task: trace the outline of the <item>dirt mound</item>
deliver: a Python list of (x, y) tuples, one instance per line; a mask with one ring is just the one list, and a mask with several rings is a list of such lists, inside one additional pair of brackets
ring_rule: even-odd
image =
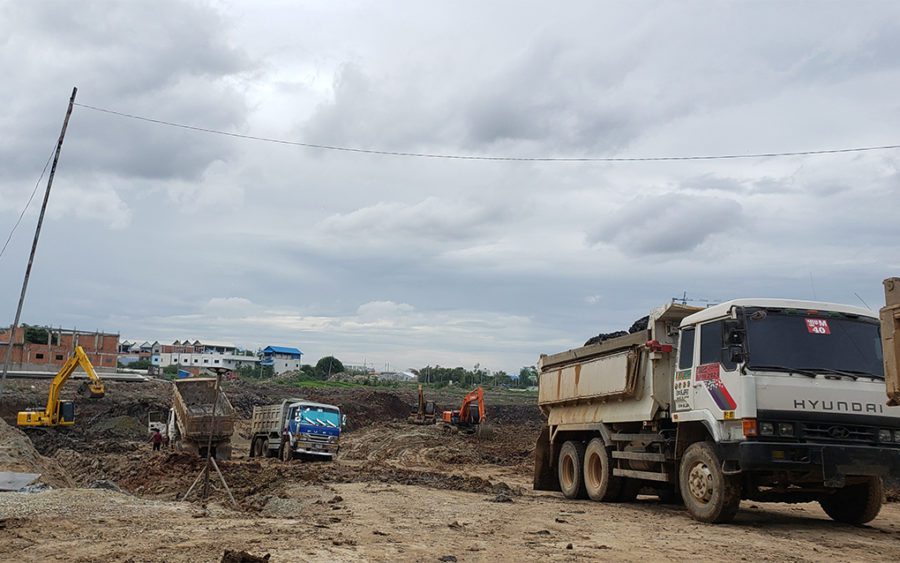
[(445, 471), (455, 466), (488, 464), (504, 466), (531, 464), (535, 443), (540, 431), (540, 423), (529, 423), (514, 425), (494, 425), (494, 440), (480, 440), (474, 436), (458, 434), (450, 435), (444, 433), (439, 425), (429, 426), (417, 426), (401, 423), (392, 423), (384, 425), (376, 425), (348, 436), (342, 451), (342, 459), (379, 462), (399, 467), (420, 468), (432, 468)]
[[(32, 473), (42, 474), (38, 481), (54, 487), (70, 487), (74, 484), (65, 471), (55, 460), (46, 458), (38, 452), (25, 432), (10, 426), (0, 418), (0, 471)], [(39, 429), (33, 432), (42, 432)]]

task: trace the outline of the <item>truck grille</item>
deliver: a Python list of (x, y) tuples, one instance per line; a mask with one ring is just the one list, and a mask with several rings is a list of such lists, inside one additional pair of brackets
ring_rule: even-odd
[(854, 425), (821, 423), (801, 422), (802, 435), (807, 441), (816, 442), (841, 443), (851, 443), (866, 444), (875, 443), (877, 434), (876, 429), (872, 427)]
[(324, 435), (304, 434), (303, 437), (306, 440), (310, 442), (327, 443), (329, 442), (329, 437)]

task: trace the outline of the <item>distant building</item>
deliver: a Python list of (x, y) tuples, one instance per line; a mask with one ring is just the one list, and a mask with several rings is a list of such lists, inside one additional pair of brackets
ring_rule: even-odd
[[(76, 346), (82, 347), (96, 370), (116, 371), (119, 346), (119, 334), (113, 333), (79, 331), (74, 329), (31, 326), (24, 325), (17, 328), (12, 339), (11, 363), (13, 370), (30, 371), (56, 371), (73, 355)], [(0, 329), (0, 358), (3, 358), (10, 343), (10, 327)]]
[(301, 366), (303, 353), (297, 348), (277, 346), (268, 346), (262, 350), (260, 365), (272, 367), (275, 374), (279, 374), (291, 371), (299, 370)]
[(254, 355), (241, 354), (235, 345), (226, 343), (185, 339), (187, 340), (181, 341), (177, 340), (171, 344), (162, 344), (157, 341), (152, 344), (150, 357), (151, 365), (161, 368), (173, 365), (198, 369), (218, 367), (223, 367), (233, 371), (245, 366), (253, 366), (259, 364), (260, 360)]

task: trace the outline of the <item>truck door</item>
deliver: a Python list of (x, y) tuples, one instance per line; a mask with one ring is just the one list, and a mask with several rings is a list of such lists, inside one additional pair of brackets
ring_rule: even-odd
[(729, 358), (723, 357), (723, 320), (716, 320), (699, 325), (699, 342), (693, 374), (692, 396), (694, 410), (709, 410), (716, 420), (734, 419), (737, 403), (732, 392), (737, 392), (740, 382), (736, 364), (732, 363)]
[(695, 338), (695, 329), (692, 327), (682, 329), (679, 343), (677, 368), (674, 375), (673, 392), (673, 411), (685, 411), (693, 409), (693, 396), (691, 388)]

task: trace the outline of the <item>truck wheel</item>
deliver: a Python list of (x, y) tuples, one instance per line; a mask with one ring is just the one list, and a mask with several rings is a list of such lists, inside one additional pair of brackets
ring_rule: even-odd
[(731, 521), (736, 514), (740, 503), (741, 490), (739, 477), (735, 475), (727, 475), (722, 472), (722, 464), (710, 442), (697, 442), (688, 447), (681, 461), (679, 472), (680, 487), (683, 500), (693, 518), (699, 521), (711, 523), (721, 523)]
[(580, 442), (566, 441), (561, 448), (558, 460), (558, 474), (561, 489), (565, 497), (571, 499), (586, 498), (585, 481), (583, 477), (583, 473), (585, 453), (585, 446)]
[(252, 458), (257, 456), (257, 440), (253, 439), (251, 442), (248, 457)]
[(291, 447), (289, 442), (283, 441), (280, 449), (282, 461), (287, 462), (292, 461), (294, 457), (294, 453)]
[(883, 483), (881, 477), (871, 477), (864, 483), (846, 486), (823, 498), (819, 501), (822, 508), (833, 520), (844, 523), (859, 525), (869, 522), (877, 516), (882, 506), (883, 498)]
[[(591, 500), (605, 502), (618, 501), (622, 485), (622, 479), (612, 475), (613, 463), (608, 450), (602, 439), (594, 438), (589, 443), (584, 454), (584, 477), (586, 493)], [(560, 472), (560, 481), (562, 484), (562, 472)], [(562, 451), (559, 458), (562, 459)]]
[(270, 447), (270, 443), (268, 439), (262, 441), (262, 446), (264, 453), (264, 457), (269, 458), (274, 457), (273, 453)]

